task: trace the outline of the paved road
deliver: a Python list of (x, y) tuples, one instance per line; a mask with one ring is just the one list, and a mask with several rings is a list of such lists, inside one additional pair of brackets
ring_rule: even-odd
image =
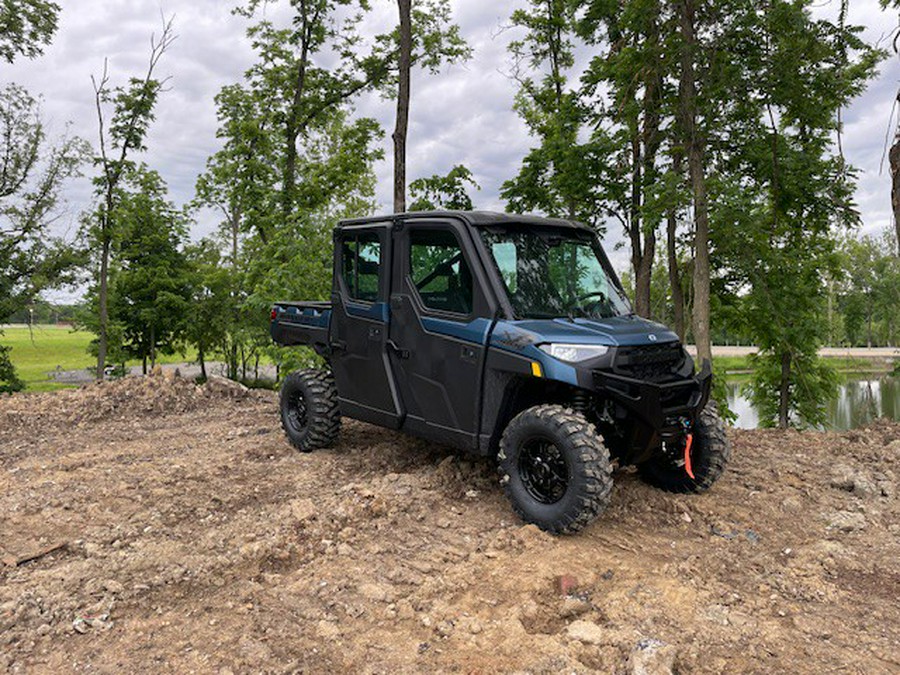
[[(824, 347), (819, 350), (819, 355), (825, 357), (866, 358), (881, 360), (894, 359), (900, 359), (900, 348), (894, 347), (870, 348), (830, 347)], [(727, 357), (746, 356), (759, 351), (756, 346), (727, 346), (717, 345), (712, 347), (713, 356)], [(692, 355), (696, 354), (696, 348), (693, 344), (686, 347)]]

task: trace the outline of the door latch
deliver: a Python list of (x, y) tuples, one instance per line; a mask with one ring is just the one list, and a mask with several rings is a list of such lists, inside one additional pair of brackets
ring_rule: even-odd
[(387, 348), (394, 352), (400, 359), (408, 359), (410, 356), (410, 351), (402, 348), (397, 345), (394, 341), (389, 339), (386, 343)]

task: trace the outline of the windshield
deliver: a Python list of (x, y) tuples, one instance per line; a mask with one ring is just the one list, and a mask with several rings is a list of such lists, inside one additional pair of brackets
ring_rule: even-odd
[(517, 230), (483, 229), (481, 233), (506, 287), (516, 318), (608, 318), (631, 313), (630, 305), (604, 264), (604, 258), (594, 237), (587, 232), (548, 228), (544, 230)]

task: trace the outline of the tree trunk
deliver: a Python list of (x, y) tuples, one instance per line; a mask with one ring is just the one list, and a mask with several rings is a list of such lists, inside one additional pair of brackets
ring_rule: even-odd
[(697, 129), (697, 101), (694, 59), (697, 49), (694, 21), (694, 0), (683, 0), (679, 4), (681, 37), (683, 41), (681, 59), (681, 80), (679, 84), (680, 111), (693, 198), (695, 232), (694, 271), (693, 333), (699, 361), (711, 360), (709, 228), (707, 193), (703, 152), (703, 141)]
[(874, 310), (873, 310), (871, 298), (869, 298), (867, 304), (867, 347), (871, 349), (873, 345), (873, 316)]
[(641, 193), (642, 181), (642, 174), (641, 145), (639, 136), (635, 133), (631, 140), (631, 158), (632, 166), (628, 232), (631, 245), (631, 259), (634, 276), (634, 304), (635, 313), (644, 317), (649, 317), (650, 304), (649, 293), (649, 284), (644, 283), (642, 271), (644, 264), (645, 251), (642, 242)]
[(240, 219), (240, 211), (236, 206), (232, 210), (230, 222), (232, 243), (232, 266), (235, 270), (238, 265), (239, 241)]
[(147, 363), (147, 355), (145, 352), (142, 356), (142, 373), (145, 377), (146, 376), (148, 372)]
[(106, 224), (101, 225), (103, 239), (101, 253), (99, 299), (99, 335), (96, 380), (103, 380), (108, 346), (108, 285), (109, 263), (111, 243), (110, 238), (106, 233)]
[(682, 287), (681, 276), (678, 264), (676, 244), (676, 237), (677, 223), (676, 212), (673, 207), (669, 212), (667, 219), (667, 243), (668, 273), (673, 306), (675, 330), (681, 341), (685, 342), (685, 317), (684, 294)]
[(652, 269), (655, 253), (656, 235), (652, 230), (644, 236), (643, 251), (639, 261), (635, 279), (636, 313), (641, 316), (650, 319), (652, 316), (651, 295)]
[(156, 341), (155, 326), (151, 324), (150, 331), (150, 346), (151, 368), (155, 368), (156, 364)]
[(411, 18), (411, 0), (398, 0), (400, 26), (399, 81), (396, 120), (395, 130), (392, 136), (394, 148), (394, 213), (401, 213), (406, 211), (406, 144), (408, 131), (409, 109), (410, 102), (412, 35)]
[(201, 343), (198, 347), (198, 358), (201, 371), (201, 377), (205, 382), (208, 378), (207, 377), (204, 349)]
[(300, 111), (305, 91), (309, 47), (308, 32), (310, 30), (306, 4), (301, 2), (301, 19), (299, 23), (299, 30), (304, 33), (301, 42), (301, 53), (298, 61), (292, 102), (285, 123), (285, 162), (283, 175), (282, 196), (282, 209), (285, 217), (290, 216), (294, 208), (294, 196), (296, 180), (297, 139), (299, 134)]
[(790, 379), (791, 365), (791, 356), (789, 351), (784, 351), (781, 355), (781, 374), (779, 386), (779, 402), (778, 425), (779, 429), (787, 429), (789, 424)]
[(892, 181), (891, 199), (893, 212), (895, 229), (897, 237), (897, 253), (900, 257), (900, 134), (898, 134), (894, 144), (890, 149), (889, 154), (889, 158)]

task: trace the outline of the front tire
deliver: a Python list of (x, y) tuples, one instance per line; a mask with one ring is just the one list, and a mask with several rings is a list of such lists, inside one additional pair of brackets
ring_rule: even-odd
[(505, 491), (516, 513), (524, 520), (552, 533), (572, 533), (580, 530), (594, 520), (607, 506), (613, 486), (609, 453), (596, 429), (581, 415), (559, 405), (539, 405), (523, 411), (510, 422), (502, 436), (498, 460)]
[(686, 472), (683, 454), (684, 445), (679, 445), (669, 453), (662, 453), (639, 465), (638, 469), (642, 478), (651, 485), (670, 492), (681, 493), (699, 493), (707, 491), (723, 473), (731, 453), (731, 447), (726, 434), (725, 425), (718, 413), (716, 404), (710, 401), (700, 413), (694, 428), (693, 442), (690, 453), (694, 478), (690, 477)]
[(306, 369), (292, 372), (283, 381), (280, 393), (280, 406), (282, 426), (291, 445), (303, 452), (309, 452), (316, 449), (328, 447), (336, 440), (340, 429), (340, 416), (336, 386), (330, 372), (316, 369)]

